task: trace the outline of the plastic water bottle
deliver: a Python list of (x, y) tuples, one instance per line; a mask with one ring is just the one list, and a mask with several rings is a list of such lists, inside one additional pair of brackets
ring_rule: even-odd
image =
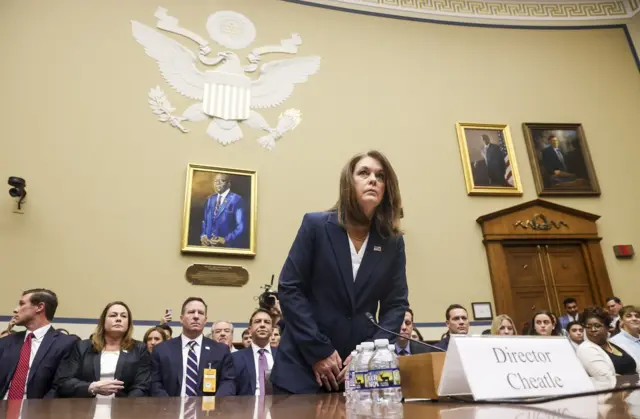
[(358, 361), (355, 367), (355, 374), (354, 381), (355, 385), (354, 398), (354, 410), (357, 416), (370, 416), (372, 413), (372, 401), (370, 388), (367, 387), (369, 371), (369, 364), (373, 355), (374, 343), (370, 342), (365, 342), (361, 344), (362, 348), (362, 352), (358, 357)]
[[(400, 377), (399, 374), (399, 362), (398, 358), (394, 344), (389, 344), (388, 348), (392, 355), (394, 365), (395, 365), (398, 370), (398, 378)], [(401, 403), (403, 399), (402, 391), (400, 386), (399, 386), (395, 388), (395, 393), (397, 403)], [(400, 380), (397, 384), (401, 384)]]
[(351, 352), (351, 360), (347, 372), (347, 376), (345, 382), (345, 390), (344, 394), (346, 401), (347, 405), (349, 405), (351, 401), (353, 394), (355, 383), (354, 385), (355, 371), (355, 365), (358, 354), (363, 350), (359, 344), (355, 350)]
[(389, 341), (386, 339), (379, 339), (375, 341), (375, 352), (369, 363), (369, 387), (371, 388), (372, 408), (373, 415), (377, 417), (394, 418), (401, 416), (402, 412), (402, 406), (398, 401), (397, 394), (397, 390), (400, 386), (400, 379), (398, 366), (393, 357), (393, 353), (389, 349)]

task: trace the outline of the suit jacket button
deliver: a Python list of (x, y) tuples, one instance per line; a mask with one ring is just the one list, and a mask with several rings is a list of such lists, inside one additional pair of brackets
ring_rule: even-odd
[(351, 317), (347, 317), (347, 320), (351, 320), (353, 318)]

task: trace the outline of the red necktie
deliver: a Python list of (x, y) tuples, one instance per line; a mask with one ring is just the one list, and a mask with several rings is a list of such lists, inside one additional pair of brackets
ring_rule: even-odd
[(33, 336), (33, 333), (29, 333), (27, 336), (21, 349), (19, 361), (10, 384), (8, 396), (8, 400), (20, 400), (24, 398), (25, 386), (29, 372), (29, 367), (31, 352), (31, 344)]

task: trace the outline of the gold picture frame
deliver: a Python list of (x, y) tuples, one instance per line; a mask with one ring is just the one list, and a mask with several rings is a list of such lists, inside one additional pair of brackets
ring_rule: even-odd
[(248, 256), (256, 256), (257, 187), (257, 171), (195, 164), (189, 164), (187, 168), (182, 232), (181, 249), (182, 253), (191, 253)]
[(523, 192), (517, 163), (508, 124), (456, 123), (456, 128), (460, 153), (468, 195), (486, 195), (521, 196)]
[(601, 192), (582, 124), (578, 123), (523, 123), (524, 136), (531, 165), (538, 196), (600, 196)]

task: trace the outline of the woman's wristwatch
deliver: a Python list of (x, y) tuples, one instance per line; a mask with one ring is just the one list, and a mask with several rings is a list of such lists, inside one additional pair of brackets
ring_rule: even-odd
[(89, 386), (88, 390), (91, 395), (94, 396), (96, 395), (95, 389), (94, 389), (90, 386), (94, 383), (91, 383)]

